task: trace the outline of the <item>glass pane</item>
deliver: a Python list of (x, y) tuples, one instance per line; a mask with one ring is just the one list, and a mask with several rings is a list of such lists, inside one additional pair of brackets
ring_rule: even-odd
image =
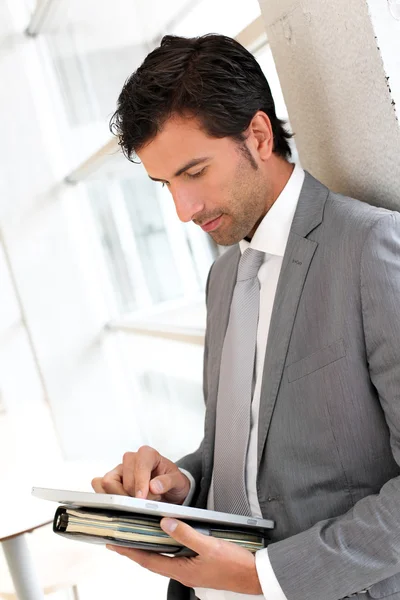
[(48, 44), (56, 76), (60, 89), (69, 126), (73, 128), (97, 122), (106, 123), (116, 104), (116, 100), (124, 82), (129, 74), (142, 62), (146, 54), (143, 47), (134, 45), (124, 46), (120, 45), (112, 48), (92, 47), (85, 38), (81, 39), (82, 33), (77, 33), (71, 25), (67, 25), (65, 31), (59, 34), (47, 36)]
[(120, 333), (119, 338), (127, 376), (132, 386), (132, 393), (140, 407), (137, 418), (142, 431), (146, 432), (146, 443), (157, 449), (162, 454), (170, 459), (175, 460), (198, 447), (203, 435), (205, 409), (202, 388), (203, 348), (199, 345), (137, 335)]
[(120, 312), (129, 312), (134, 310), (137, 306), (137, 302), (134, 284), (126, 260), (120, 237), (115, 220), (108, 192), (107, 181), (101, 182), (95, 181), (87, 184), (86, 188), (90, 198), (92, 208), (108, 269), (109, 274), (116, 297)]
[(125, 200), (143, 271), (152, 300), (157, 303), (175, 298), (181, 297), (183, 293), (182, 285), (171, 249), (154, 183), (146, 176), (139, 176), (134, 179), (120, 181)]
[[(120, 314), (132, 312), (168, 301), (192, 296), (203, 289), (213, 256), (208, 240), (203, 232), (201, 240), (193, 244), (193, 234), (186, 235), (189, 227), (180, 223), (175, 214), (171, 215), (173, 226), (165, 220), (166, 207), (161, 207), (161, 203), (164, 199), (155, 184), (149, 180), (143, 169), (135, 166), (135, 176), (130, 178), (93, 180), (86, 184), (105, 257), (112, 286), (115, 292)], [(175, 211), (168, 192), (168, 210)]]
[(175, 264), (174, 264), (168, 239), (165, 231), (159, 231), (147, 236), (141, 236), (137, 238), (137, 244), (143, 267), (147, 283), (153, 302), (157, 303), (175, 298), (179, 298), (182, 294), (182, 287)]
[(182, 228), (184, 233), (189, 252), (194, 265), (195, 273), (199, 288), (199, 290), (204, 290), (206, 283), (209, 271), (213, 262), (218, 258), (219, 254), (218, 246), (211, 237), (211, 236), (202, 231), (198, 226), (191, 222), (186, 224), (182, 224)]
[(151, 235), (151, 232), (164, 231), (165, 228), (156, 192), (156, 185), (147, 176), (142, 169), (138, 170), (138, 175), (129, 179), (122, 179), (121, 184), (133, 231), (136, 236), (144, 236)]

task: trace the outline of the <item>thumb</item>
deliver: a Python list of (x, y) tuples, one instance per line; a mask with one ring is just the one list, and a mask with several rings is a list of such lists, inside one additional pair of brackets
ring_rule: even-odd
[(175, 519), (167, 518), (163, 518), (160, 523), (162, 529), (175, 540), (184, 546), (192, 550), (198, 554), (202, 554), (210, 550), (210, 548), (215, 542), (214, 538), (212, 538), (197, 531), (185, 523), (182, 522)]

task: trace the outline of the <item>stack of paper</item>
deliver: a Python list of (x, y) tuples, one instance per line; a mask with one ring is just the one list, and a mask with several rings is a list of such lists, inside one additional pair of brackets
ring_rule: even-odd
[[(159, 517), (129, 514), (118, 511), (77, 508), (62, 506), (57, 509), (54, 521), (54, 531), (63, 535), (73, 536), (86, 541), (120, 544), (125, 546), (138, 547), (155, 551), (169, 553), (175, 553), (182, 550), (182, 546), (161, 529)], [(265, 547), (264, 532), (242, 528), (235, 528), (213, 524), (190, 522), (190, 525), (203, 533), (216, 538), (235, 543), (248, 550), (255, 552)]]

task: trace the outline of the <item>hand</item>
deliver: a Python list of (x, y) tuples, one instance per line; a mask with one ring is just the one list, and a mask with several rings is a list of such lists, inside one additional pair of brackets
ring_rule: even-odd
[(164, 518), (160, 523), (163, 530), (180, 543), (197, 553), (196, 557), (169, 557), (150, 552), (115, 546), (107, 546), (107, 548), (125, 556), (151, 571), (178, 581), (188, 587), (199, 587), (215, 589), (253, 595), (263, 595), (256, 569), (254, 555), (248, 551), (235, 544), (201, 534), (186, 524), (174, 519)]
[(154, 448), (143, 446), (136, 452), (128, 452), (124, 454), (122, 463), (102, 477), (94, 478), (91, 482), (94, 492), (133, 496), (137, 498), (147, 499), (177, 504), (182, 504), (190, 489), (190, 483), (188, 479), (178, 468), (176, 464), (159, 454)]

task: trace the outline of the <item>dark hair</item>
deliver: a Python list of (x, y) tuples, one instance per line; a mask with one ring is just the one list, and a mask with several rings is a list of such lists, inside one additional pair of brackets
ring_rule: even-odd
[(284, 129), (284, 121), (277, 119), (274, 102), (269, 85), (258, 63), (252, 54), (234, 39), (222, 35), (208, 34), (200, 37), (187, 38), (168, 35), (163, 38), (160, 45), (147, 56), (141, 66), (127, 79), (119, 96), (116, 110), (110, 121), (110, 131), (119, 137), (119, 143), (125, 155), (131, 160), (132, 155), (154, 138), (168, 118), (175, 114), (197, 117), (207, 134), (218, 138), (231, 137), (242, 143), (245, 138), (244, 133), (257, 111), (265, 111), (271, 122), (274, 139), (273, 152), (285, 158), (292, 156), (288, 140), (293, 136)]

